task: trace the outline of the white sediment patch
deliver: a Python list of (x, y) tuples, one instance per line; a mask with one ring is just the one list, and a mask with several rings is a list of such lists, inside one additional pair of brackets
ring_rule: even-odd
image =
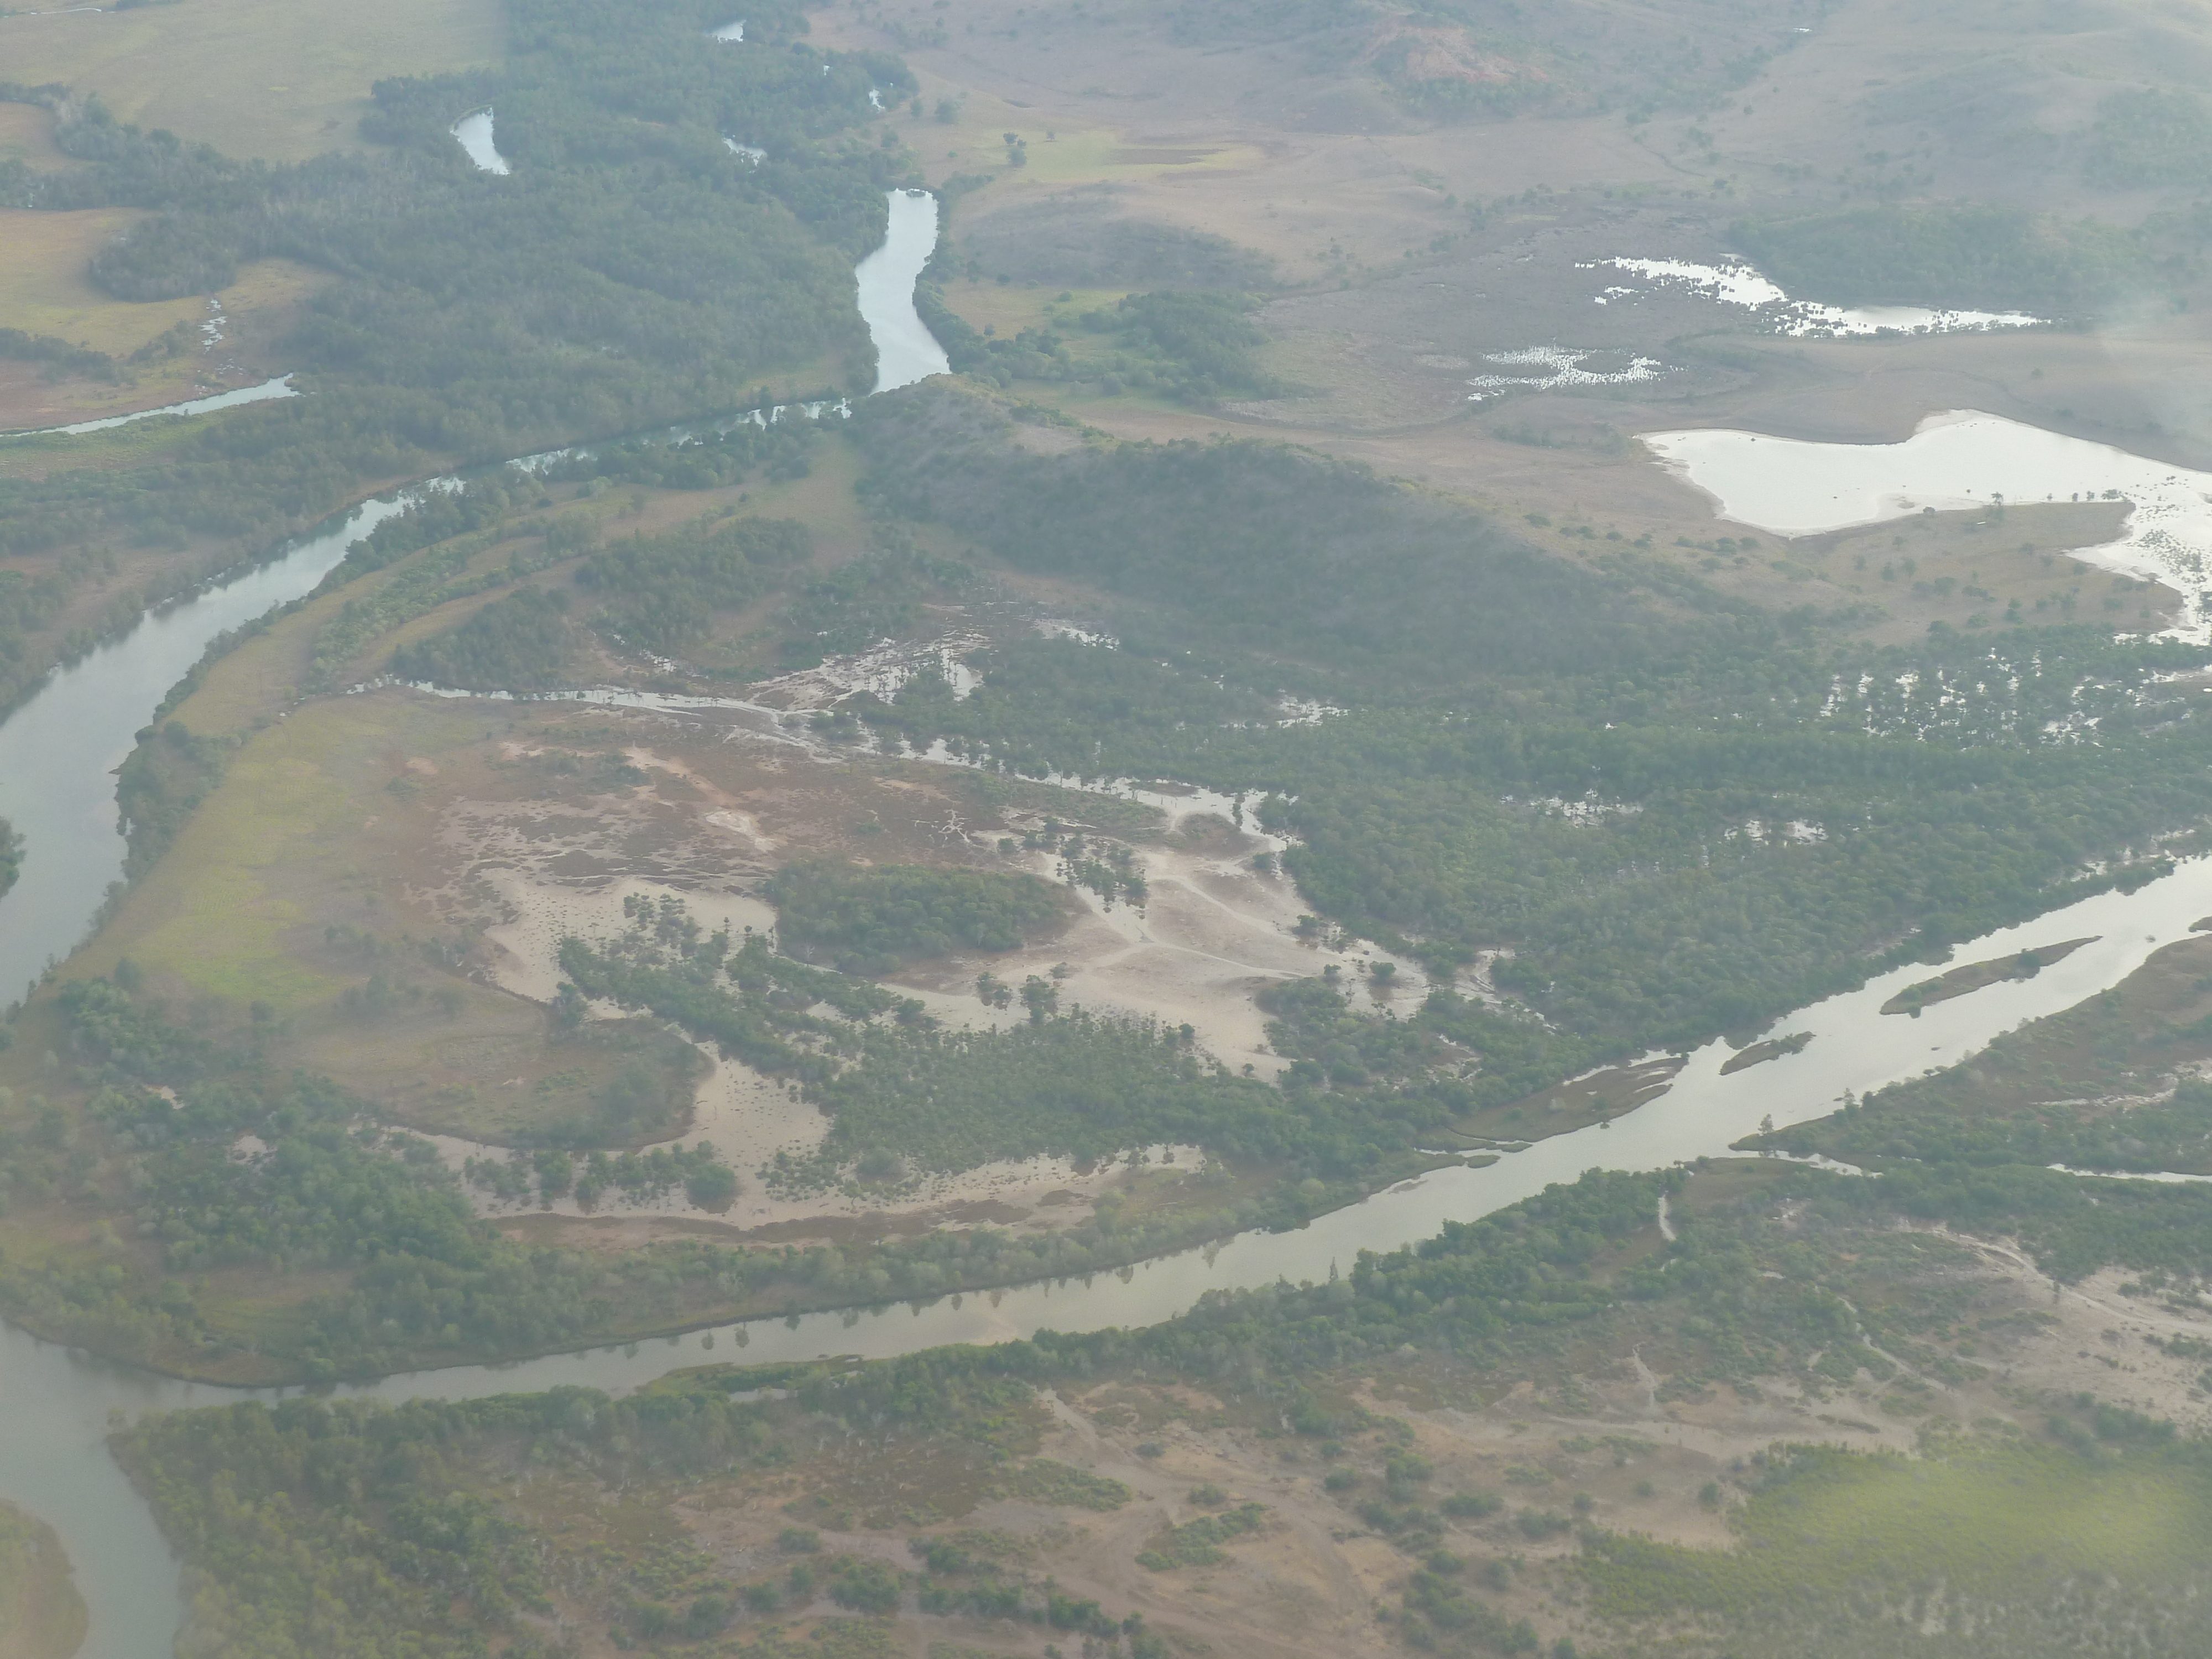
[(1793, 538), (1923, 513), (2098, 500), (2125, 501), (2131, 507), (2119, 540), (2074, 552), (2074, 556), (2109, 570), (2172, 586), (2191, 601), (2168, 636), (2205, 643), (2212, 634), (2212, 476), (1982, 412), (1959, 410), (1929, 416), (1905, 442), (1879, 446), (1812, 442), (1738, 430), (1712, 429), (1645, 434), (1641, 440), (1668, 470), (1713, 499), (1719, 516)]
[[(1067, 1158), (1046, 1157), (998, 1161), (957, 1174), (923, 1176), (891, 1193), (876, 1189), (779, 1199), (767, 1193), (756, 1171), (783, 1152), (804, 1158), (820, 1147), (831, 1126), (791, 1085), (710, 1054), (713, 1069), (697, 1089), (690, 1123), (661, 1145), (708, 1143), (739, 1172), (745, 1187), (733, 1207), (710, 1218), (736, 1229), (819, 1219), (843, 1221), (875, 1213), (908, 1214), (985, 1200), (1034, 1210), (1049, 1195), (1065, 1191), (1086, 1199), (1112, 1174), (1111, 1166), (1084, 1172)], [(562, 980), (557, 957), (562, 939), (604, 939), (619, 936), (629, 926), (623, 903), (631, 897), (682, 899), (703, 929), (773, 931), (773, 908), (742, 895), (686, 891), (657, 882), (627, 877), (592, 889), (533, 881), (516, 870), (484, 872), (517, 919), (489, 930), (484, 937), (501, 953), (493, 977), (502, 988), (534, 1000), (550, 1001)], [(680, 1192), (637, 1203), (610, 1191), (589, 1213), (570, 1196), (552, 1203), (507, 1201), (471, 1186), (471, 1201), (483, 1215), (514, 1214), (544, 1210), (565, 1215), (703, 1216)], [(950, 1024), (997, 1027), (1021, 1023), (1026, 1014), (987, 1008), (974, 996), (900, 987)], [(505, 1163), (508, 1149), (453, 1136), (425, 1135), (456, 1173), (471, 1158)], [(1143, 1157), (1194, 1170), (1204, 1156), (1193, 1147), (1150, 1148)], [(1039, 1226), (1064, 1227), (1090, 1212), (1064, 1198), (1041, 1215)], [(611, 1018), (622, 1011), (599, 1006), (593, 1013)], [(1012, 966), (1006, 958), (991, 958), (999, 969)]]
[[(1252, 859), (1285, 851), (1291, 842), (1257, 826), (1261, 793), (1232, 794), (1165, 781), (1123, 780), (1102, 785), (1059, 776), (1041, 781), (1065, 789), (1154, 807), (1172, 832), (1214, 820), (1206, 850), (1146, 842), (1131, 852), (1148, 892), (1141, 906), (1074, 889), (1085, 913), (1073, 927), (1031, 948), (925, 963), (890, 982), (950, 1028), (1004, 1029), (1028, 1018), (1018, 1000), (1003, 1010), (981, 1002), (975, 986), (984, 971), (1016, 988), (1032, 974), (1052, 980), (1061, 1007), (1191, 1026), (1197, 1047), (1237, 1070), (1273, 1077), (1288, 1062), (1271, 1052), (1255, 994), (1271, 983), (1319, 975), (1333, 966), (1353, 1006), (1364, 1012), (1416, 1008), (1430, 988), (1418, 963), (1402, 963), (1387, 984), (1367, 971), (1381, 953), (1357, 941), (1300, 933), (1304, 915), (1294, 882)], [(694, 1120), (676, 1141), (710, 1141), (748, 1182), (725, 1224), (742, 1227), (888, 1213), (913, 1215), (983, 1198), (1023, 1208), (1085, 1179), (1064, 1158), (1010, 1160), (909, 1183), (893, 1195), (875, 1190), (775, 1200), (761, 1189), (756, 1171), (783, 1151), (804, 1157), (821, 1145), (830, 1125), (789, 1084), (719, 1059), (696, 1096)], [(491, 977), (513, 994), (547, 1003), (562, 983), (557, 950), (564, 937), (608, 939), (627, 931), (626, 899), (681, 898), (702, 929), (772, 931), (773, 908), (743, 894), (621, 876), (573, 883), (548, 880), (535, 872), (575, 842), (544, 830), (487, 842), (477, 825), (475, 875), (489, 884), (511, 915), (484, 934), (499, 954)], [(741, 802), (684, 764), (635, 745), (625, 755), (648, 769), (677, 771), (708, 796), (692, 815), (730, 840), (732, 868), (777, 847)], [(728, 734), (802, 745), (830, 759), (849, 752), (817, 743), (794, 710), (789, 725)], [(696, 1214), (680, 1194), (638, 1206), (605, 1194), (598, 1214)], [(441, 1153), (456, 1170), (471, 1157), (504, 1161), (504, 1150), (441, 1136)], [(945, 831), (982, 850), (996, 847), (1003, 825), (963, 826), (954, 818)], [(1088, 1212), (1063, 1198), (1035, 1218), (1036, 1228), (1064, 1228)], [(1037, 849), (1017, 861), (1048, 881), (1066, 879), (1060, 855)], [(782, 691), (838, 693), (850, 676), (832, 674), (830, 684), (788, 676)], [(472, 1200), (485, 1214), (538, 1208), (473, 1190)], [(916, 665), (912, 654), (869, 663), (866, 672), (904, 677)], [(778, 712), (746, 700), (679, 700), (773, 716)], [(965, 765), (937, 746), (924, 758), (947, 766)], [(1293, 719), (1327, 717), (1318, 708), (1286, 710)], [(1189, 1170), (1198, 1156), (1185, 1148), (1174, 1161)], [(572, 1199), (552, 1207), (579, 1214)]]
[[(1267, 1046), (1266, 1014), (1254, 999), (1267, 986), (1337, 970), (1340, 985), (1359, 1012), (1418, 1008), (1430, 985), (1418, 963), (1401, 963), (1387, 988), (1371, 978), (1367, 968), (1383, 955), (1364, 942), (1341, 939), (1328, 942), (1301, 936), (1302, 903), (1291, 878), (1253, 868), (1254, 854), (1284, 850), (1288, 841), (1247, 826), (1243, 847), (1229, 854), (1150, 844), (1133, 849), (1148, 894), (1140, 905), (1076, 888), (1086, 912), (1070, 930), (1043, 944), (990, 957), (957, 957), (904, 975), (897, 987), (923, 996), (931, 1012), (951, 1024), (1018, 1024), (1023, 1012), (987, 1010), (970, 990), (975, 976), (987, 970), (1010, 986), (1054, 974), (1060, 1006), (1190, 1025), (1198, 1048), (1237, 1070), (1273, 1078), (1289, 1063)], [(1202, 816), (1229, 819), (1242, 803), (1206, 790), (1182, 796), (1131, 787), (1120, 798), (1143, 799), (1169, 813), (1171, 827)], [(1062, 878), (1059, 855), (1036, 850), (1024, 860), (1030, 872), (1049, 881)]]
[[(1572, 349), (1550, 345), (1486, 355), (1485, 361), (1507, 368), (1523, 367), (1533, 372), (1523, 374), (1486, 374), (1470, 378), (1466, 383), (1477, 389), (1468, 397), (1470, 403), (1486, 402), (1512, 392), (1542, 392), (1566, 388), (1648, 382), (1658, 379), (1667, 369), (1658, 360), (1597, 349)], [(1600, 356), (1628, 356), (1626, 365), (1618, 368), (1590, 368), (1584, 366), (1590, 358)]]
[(921, 645), (884, 640), (865, 653), (835, 655), (818, 665), (759, 682), (750, 688), (756, 697), (796, 711), (826, 708), (846, 696), (862, 691), (889, 700), (918, 675), (933, 670), (946, 678), (957, 696), (965, 697), (981, 681), (981, 677), (962, 659), (965, 653), (983, 648), (990, 642), (985, 635), (972, 632), (947, 635)]
[(1040, 619), (1034, 623), (1037, 632), (1048, 638), (1065, 638), (1086, 646), (1107, 649), (1119, 649), (1120, 644), (1118, 638), (1101, 632), (1088, 630), (1075, 623), (1058, 619)]
[[(1722, 303), (1759, 313), (1777, 333), (1796, 337), (1869, 336), (2021, 329), (2045, 325), (2048, 320), (2026, 313), (1901, 307), (1842, 307), (1791, 299), (1784, 289), (1747, 264), (1711, 265), (1686, 261), (1623, 258), (1583, 263), (1577, 269), (1615, 268), (1643, 279), (1653, 288), (1687, 289)], [(1595, 297), (1598, 305), (1635, 300), (1644, 289), (1616, 286)]]
[[(740, 1109), (724, 1118), (718, 1134), (704, 1123), (664, 1145), (708, 1143), (740, 1174), (741, 1193), (726, 1211), (702, 1212), (679, 1190), (659, 1198), (632, 1200), (611, 1188), (588, 1210), (570, 1193), (548, 1202), (536, 1195), (508, 1200), (464, 1181), (464, 1189), (477, 1215), (493, 1218), (534, 1214), (641, 1220), (667, 1218), (707, 1221), (741, 1231), (771, 1226), (800, 1231), (818, 1223), (825, 1237), (856, 1222), (923, 1218), (935, 1225), (988, 1224), (1018, 1234), (1066, 1231), (1091, 1216), (1097, 1199), (1132, 1164), (1170, 1167), (1195, 1175), (1207, 1168), (1206, 1155), (1197, 1146), (1156, 1145), (1090, 1164), (1055, 1156), (998, 1161), (955, 1174), (919, 1176), (892, 1188), (865, 1188), (786, 1198), (771, 1194), (755, 1171), (776, 1150), (775, 1135), (802, 1126), (810, 1132), (782, 1144), (802, 1156), (818, 1145), (829, 1125), (810, 1107), (811, 1125), (800, 1126), (787, 1115), (779, 1121), (773, 1101), (763, 1101), (757, 1113)], [(426, 1134), (447, 1168), (461, 1176), (471, 1158), (503, 1164), (514, 1156), (508, 1149), (450, 1136)], [(995, 1213), (961, 1213), (964, 1206), (1002, 1206)]]

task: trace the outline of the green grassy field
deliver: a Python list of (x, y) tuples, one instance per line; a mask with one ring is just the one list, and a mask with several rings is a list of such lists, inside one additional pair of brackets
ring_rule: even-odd
[(211, 143), (233, 155), (291, 161), (357, 142), (355, 129), (373, 81), (390, 76), (428, 74), (490, 63), (501, 55), (502, 31), (496, 0), (380, 0), (372, 6), (343, 0), (193, 0), (187, 5), (0, 16), (0, 58), (9, 78), (30, 84), (58, 82), (100, 94), (124, 119)]
[[(0, 209), (0, 325), (62, 339), (124, 358), (179, 323), (198, 324), (209, 316), (207, 300), (198, 295), (146, 304), (118, 300), (95, 288), (88, 277), (89, 263), (103, 246), (143, 215), (128, 208), (57, 212)], [(73, 382), (34, 393), (0, 420), (0, 426), (59, 424), (190, 398), (211, 364), (197, 349), (133, 370), (118, 384)], [(293, 305), (321, 280), (315, 273), (289, 260), (270, 259), (245, 267), (236, 282), (216, 296), (233, 321)]]
[(1730, 1553), (1695, 1550), (1622, 1536), (1606, 1537), (1585, 1559), (1597, 1610), (1617, 1619), (1688, 1613), (1732, 1623), (1768, 1624), (1779, 1608), (1929, 1592), (1965, 1602), (2005, 1607), (2058, 1596), (2069, 1579), (2141, 1587), (2179, 1584), (2200, 1568), (2212, 1535), (2212, 1472), (2197, 1455), (2148, 1448), (2096, 1452), (2018, 1441), (1917, 1460), (1802, 1448), (1779, 1453), (1734, 1522), (1741, 1544)]

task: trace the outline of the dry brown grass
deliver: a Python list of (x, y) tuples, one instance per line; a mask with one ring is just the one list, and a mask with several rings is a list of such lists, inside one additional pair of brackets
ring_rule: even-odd
[(52, 115), (42, 108), (27, 105), (0, 105), (0, 162), (20, 161), (46, 169), (77, 167), (84, 165), (64, 157), (53, 147)]
[(107, 209), (67, 212), (0, 210), (0, 313), (10, 326), (115, 354), (126, 354), (181, 320), (197, 320), (204, 314), (204, 301), (195, 297), (134, 306), (118, 301), (93, 287), (87, 272), (92, 257), (143, 215), (132, 210)]
[(49, 1527), (8, 1504), (0, 1502), (0, 1659), (70, 1659), (82, 1644), (88, 1624), (87, 1609), (72, 1581), (71, 1567), (63, 1547)]

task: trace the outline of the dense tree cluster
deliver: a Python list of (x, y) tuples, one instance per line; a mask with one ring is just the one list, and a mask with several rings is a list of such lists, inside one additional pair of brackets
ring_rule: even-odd
[(2027, 311), (2055, 317), (2075, 317), (2094, 310), (2152, 278), (2150, 261), (2136, 238), (2090, 223), (2060, 223), (2015, 209), (1978, 205), (1931, 206), (1883, 205), (1793, 219), (1748, 218), (1734, 226), (1734, 240), (1763, 270), (1797, 297), (1838, 305), (1911, 305)]
[(555, 689), (569, 682), (568, 664), (576, 643), (565, 592), (526, 587), (487, 604), (454, 628), (397, 651), (391, 660), (391, 673), (404, 681), (485, 690), (540, 691)]
[[(241, 261), (279, 254), (331, 273), (289, 344), (305, 397), (234, 412), (171, 444), (149, 461), (0, 482), (0, 552), (34, 551), (106, 534), (191, 532), (265, 540), (317, 520), (367, 481), (512, 456), (751, 406), (763, 379), (832, 360), (865, 382), (869, 348), (852, 301), (851, 264), (881, 238), (896, 161), (851, 131), (878, 118), (867, 92), (910, 89), (911, 75), (895, 60), (809, 48), (798, 7), (769, 4), (750, 24), (746, 51), (717, 48), (689, 0), (649, 0), (613, 9), (569, 0), (512, 0), (507, 59), (495, 70), (380, 85), (363, 134), (377, 146), (284, 166), (240, 161), (118, 122), (97, 101), (52, 88), (0, 87), (0, 94), (55, 109), (57, 144), (82, 167), (41, 173), (15, 161), (0, 169), (0, 200), (48, 210), (126, 205), (151, 210), (97, 261), (94, 278), (129, 298), (205, 293), (226, 284)], [(477, 173), (447, 131), (457, 118), (495, 100), (509, 177)], [(740, 166), (723, 135), (770, 149), (761, 167)]]
[[(629, 440), (600, 445), (545, 463), (537, 476), (549, 482), (606, 480), (665, 489), (708, 489), (739, 483), (760, 471), (772, 481), (788, 481), (807, 476), (811, 467), (810, 453), (822, 434), (819, 420), (837, 418), (833, 413), (807, 419), (803, 408), (785, 407), (782, 416), (771, 421), (768, 414), (778, 406), (773, 392), (762, 386), (748, 396), (753, 411), (761, 411), (761, 418), (733, 420), (726, 428)], [(813, 402), (829, 402), (827, 392)]]
[[(1183, 1381), (1249, 1404), (1255, 1419), (1328, 1444), (1348, 1515), (1409, 1560), (1395, 1618), (1417, 1647), (1471, 1656), (1534, 1652), (1531, 1629), (1495, 1609), (1455, 1529), (1487, 1521), (1512, 1537), (1579, 1534), (1570, 1564), (1595, 1612), (1622, 1632), (1693, 1626), (1751, 1656), (1917, 1652), (1930, 1574), (1965, 1620), (1957, 1648), (1966, 1655), (2191, 1651), (2204, 1615), (2182, 1591), (2212, 1528), (2212, 1469), (2167, 1424), (2089, 1398), (2053, 1401), (2051, 1443), (1935, 1443), (1916, 1461), (1792, 1446), (1765, 1450), (1725, 1474), (1735, 1542), (1729, 1551), (1692, 1550), (1524, 1507), (1509, 1518), (1495, 1494), (1430, 1491), (1432, 1471), (1339, 1385), (1392, 1364), (1565, 1376), (1597, 1343), (1636, 1343), (1672, 1399), (1784, 1373), (1813, 1393), (1958, 1373), (1943, 1340), (1957, 1314), (1951, 1246), (1896, 1229), (1886, 1182), (1781, 1171), (1733, 1204), (1675, 1207), (1674, 1242), (1653, 1244), (1656, 1206), (1691, 1178), (1680, 1170), (1654, 1176), (1592, 1175), (1318, 1285), (1215, 1295), (1164, 1326), (925, 1352), (866, 1366), (833, 1363), (696, 1370), (617, 1401), (586, 1388), (454, 1403), (290, 1401), (150, 1417), (118, 1433), (116, 1450), (183, 1555), (209, 1577), (197, 1628), (279, 1656), (311, 1650), (375, 1659), (528, 1638), (520, 1618), (553, 1589), (598, 1605), (629, 1640), (684, 1643), (823, 1590), (854, 1611), (889, 1613), (913, 1592), (923, 1613), (1019, 1620), (1087, 1633), (1108, 1652), (1143, 1629), (1028, 1579), (965, 1535), (916, 1538), (914, 1574), (826, 1554), (803, 1526), (785, 1535), (793, 1568), (746, 1583), (718, 1580), (703, 1558), (617, 1552), (577, 1557), (508, 1504), (515, 1485), (544, 1476), (615, 1486), (687, 1484), (785, 1467), (799, 1441), (864, 1434), (888, 1448), (915, 1439), (997, 1470), (981, 1487), (1042, 1503), (1112, 1508), (1127, 1489), (1032, 1457), (1022, 1407), (1036, 1389), (1123, 1376)], [(1202, 1517), (1151, 1540), (1146, 1565), (1210, 1560), (1261, 1519), (1249, 1506)], [(2160, 1535), (2125, 1542), (2051, 1519), (2119, 1501), (2158, 1504)], [(1371, 1480), (1342, 1443), (1379, 1429)], [(1656, 1449), (1625, 1436), (1605, 1443), (1622, 1462)], [(1165, 1652), (1132, 1640), (1132, 1659)]]
[[(878, 498), (971, 533), (1016, 567), (1080, 574), (1121, 599), (1100, 625), (1122, 636), (1121, 650), (1063, 639), (1010, 643), (975, 659), (983, 683), (966, 697), (924, 674), (890, 701), (856, 696), (847, 709), (883, 733), (1027, 775), (1176, 775), (1225, 789), (1268, 789), (1263, 821), (1297, 840), (1285, 861), (1317, 912), (1443, 963), (1505, 945), (1496, 979), (1551, 1021), (1552, 1031), (1462, 1009), (1492, 1089), (1548, 1082), (1540, 1073), (1748, 1025), (2084, 891), (2078, 872), (2200, 819), (2212, 805), (2199, 756), (2212, 735), (2166, 679), (2206, 659), (2202, 649), (2063, 626), (1873, 650), (1824, 643), (1815, 617), (1747, 616), (1625, 554), (1593, 569), (1568, 566), (1364, 475), (1284, 449), (1128, 446), (1048, 457), (1013, 450), (989, 412), (946, 392), (884, 398), (857, 422)], [(1280, 720), (1285, 691), (1346, 705), (1316, 725)], [(2143, 860), (2097, 879), (2140, 881), (2161, 866)], [(1368, 665), (1388, 635), (1389, 670)]]
[(1405, 678), (1570, 667), (1600, 658), (1626, 667), (1650, 651), (1613, 593), (1585, 571), (1547, 556), (1494, 522), (1431, 501), (1361, 467), (1259, 441), (1101, 446), (1048, 458), (1005, 443), (1003, 418), (968, 393), (927, 391), (862, 405), (852, 425), (872, 465), (864, 489), (886, 509), (947, 525), (1018, 569), (1079, 578), (1123, 599), (1162, 609), (1153, 629), (1180, 641), (1316, 658), (1387, 684)]
[(814, 666), (830, 654), (855, 653), (912, 632), (927, 615), (924, 607), (932, 601), (957, 601), (979, 586), (975, 572), (963, 563), (922, 554), (898, 532), (880, 533), (876, 550), (825, 572), (811, 573), (778, 619), (787, 666)]
[(2082, 162), (2083, 175), (2092, 185), (2111, 189), (2176, 186), (2201, 189), (2212, 158), (2212, 108), (2194, 93), (2175, 88), (2139, 88), (2110, 94), (2099, 102), (2096, 120), (2086, 137)]
[(1280, 395), (1283, 386), (1261, 368), (1255, 355), (1267, 338), (1249, 318), (1260, 302), (1243, 293), (1163, 291), (1128, 295), (1111, 308), (1082, 313), (1076, 324), (1086, 335), (1108, 337), (1072, 348), (1066, 335), (1054, 327), (1024, 328), (1008, 339), (977, 331), (947, 305), (934, 279), (951, 258), (946, 252), (917, 289), (917, 307), (957, 372), (1007, 388), (1018, 380), (1097, 382), (1109, 394), (1131, 388), (1158, 391), (1187, 403), (1206, 404), (1224, 397), (1267, 398)]
[[(10, 328), (0, 328), (0, 358), (42, 365), (49, 379), (76, 377), (115, 381), (124, 379), (124, 370), (110, 356), (88, 346), (76, 345), (52, 337), (39, 336)], [(165, 334), (155, 345), (169, 343), (172, 337)]]
[(1065, 905), (1050, 884), (1035, 877), (984, 871), (901, 866), (859, 866), (848, 862), (802, 861), (778, 869), (764, 890), (777, 909), (782, 948), (803, 957), (825, 958), (847, 973), (880, 974), (915, 959), (960, 951), (1008, 951), (1063, 919)]
[(791, 570), (811, 558), (814, 543), (808, 527), (794, 520), (744, 518), (718, 523), (705, 520), (673, 534), (617, 542), (590, 556), (578, 570), (577, 583), (603, 600), (598, 624), (627, 644), (665, 653), (700, 641), (711, 629), (715, 612), (739, 610), (786, 580)]
[[(673, 908), (656, 912), (607, 949), (569, 939), (562, 946), (562, 968), (584, 993), (666, 1019), (762, 1071), (793, 1079), (832, 1121), (829, 1138), (811, 1158), (781, 1158), (772, 1174), (776, 1184), (799, 1190), (830, 1183), (854, 1164), (869, 1179), (897, 1179), (907, 1158), (930, 1170), (957, 1170), (1000, 1158), (1049, 1153), (1092, 1159), (1160, 1143), (1196, 1144), (1243, 1163), (1277, 1164), (1314, 1187), (1302, 1202), (1407, 1163), (1422, 1130), (1440, 1125), (1470, 1098), (1418, 1088), (1362, 1096), (1235, 1077), (1194, 1052), (1185, 1032), (1074, 1010), (1053, 1014), (1042, 999), (1031, 1024), (1012, 1030), (943, 1030), (894, 993), (778, 955), (755, 934), (734, 949), (726, 934), (701, 939), (696, 927)], [(841, 1010), (841, 1019), (806, 1011), (824, 1001)]]

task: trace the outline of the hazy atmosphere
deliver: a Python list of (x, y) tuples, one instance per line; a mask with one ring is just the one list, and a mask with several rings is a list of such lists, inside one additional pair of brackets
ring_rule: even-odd
[(2212, 1651), (2212, 9), (2177, 0), (241, 0), (0, 11), (0, 1659), (2189, 1659)]

